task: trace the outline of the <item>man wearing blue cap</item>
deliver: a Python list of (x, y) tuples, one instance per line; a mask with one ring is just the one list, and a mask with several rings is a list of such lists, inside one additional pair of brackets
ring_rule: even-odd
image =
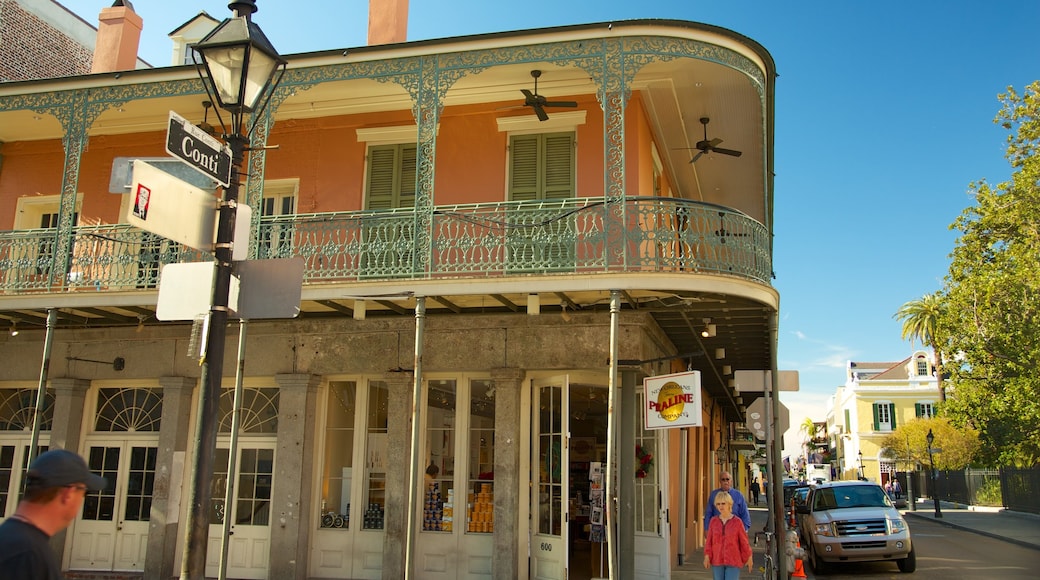
[(104, 479), (90, 471), (82, 457), (70, 451), (55, 449), (42, 454), (33, 461), (25, 477), (25, 492), (15, 513), (10, 515), (0, 526), (0, 567), (6, 580), (63, 580), (60, 560), (48, 544), (48, 538), (69, 526), (80, 511), (87, 491), (100, 491), (107, 485)]

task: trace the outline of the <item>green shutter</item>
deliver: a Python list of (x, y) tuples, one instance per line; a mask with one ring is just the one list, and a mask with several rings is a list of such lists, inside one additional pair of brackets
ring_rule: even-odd
[(880, 427), (879, 416), (878, 403), (872, 404), (873, 422), (873, 431), (879, 431)]
[(374, 146), (369, 149), (368, 167), (369, 171), (366, 198), (366, 209), (391, 209), (394, 205), (394, 181), (395, 173), (396, 145)]
[(845, 433), (851, 433), (851, 429), (850, 410), (846, 409), (844, 411)]
[(922, 415), (922, 405), (919, 403), (915, 403), (915, 417), (920, 418)]
[(574, 133), (560, 133), (545, 136), (545, 149), (544, 198), (565, 198), (574, 197)]
[(897, 428), (896, 407), (894, 403), (890, 404), (889, 403), (890, 422), (890, 426), (893, 431)]
[(525, 135), (515, 135), (510, 137), (510, 166), (509, 199), (515, 201), (528, 201), (540, 199), (553, 199), (574, 197), (575, 193), (575, 136), (573, 132)]
[(415, 201), (417, 174), (417, 147), (413, 144), (409, 144), (400, 146), (400, 170), (398, 174), (400, 182), (399, 187), (399, 195), (397, 207), (415, 207)]
[(415, 144), (374, 145), (368, 149), (368, 181), (366, 195), (366, 209), (390, 209), (404, 207), (413, 207), (415, 203), (417, 154)]
[(538, 199), (539, 190), (538, 185), (538, 149), (539, 135), (517, 135), (511, 137), (510, 151), (511, 155), (510, 188), (510, 199), (516, 201), (528, 201)]

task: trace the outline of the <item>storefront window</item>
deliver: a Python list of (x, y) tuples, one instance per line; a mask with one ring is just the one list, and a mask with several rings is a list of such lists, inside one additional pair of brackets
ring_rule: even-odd
[(455, 438), (456, 380), (431, 380), (428, 384), (426, 441), (428, 449), (424, 491), (423, 531), (454, 531), (455, 508), (465, 509), (464, 499), (456, 498), (453, 482), (455, 471)]
[(466, 532), (492, 533), (494, 529), (493, 506), (494, 448), (495, 391), (493, 382), (489, 380), (475, 380), (471, 382), (470, 409), (468, 488), (467, 493)]
[(366, 465), (367, 473), (365, 506), (362, 529), (375, 529), (382, 530), (384, 526), (387, 457), (387, 424), (389, 391), (385, 381), (372, 381), (369, 386), (369, 399), (367, 417)]
[(320, 526), (324, 528), (349, 529), (350, 521), (350, 502), (353, 479), (353, 447), (354, 439), (357, 383), (352, 381), (330, 383), (325, 432), (324, 469), (322, 480), (322, 490)]

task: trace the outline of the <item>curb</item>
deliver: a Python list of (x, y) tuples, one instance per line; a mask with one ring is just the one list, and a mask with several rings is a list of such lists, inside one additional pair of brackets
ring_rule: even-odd
[(1028, 542), (1002, 535), (965, 526), (944, 520), (919, 514), (915, 512), (906, 512), (903, 517), (909, 516), (909, 517), (937, 523), (947, 527), (969, 532), (1015, 544), (1022, 547), (1040, 551), (1040, 545)]

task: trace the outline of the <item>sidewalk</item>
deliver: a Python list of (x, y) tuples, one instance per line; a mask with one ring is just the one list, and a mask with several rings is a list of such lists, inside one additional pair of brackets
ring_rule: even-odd
[(1029, 548), (1040, 550), (1040, 515), (1008, 511), (998, 508), (965, 505), (947, 502), (940, 502), (941, 519), (936, 519), (932, 501), (919, 499), (916, 506), (917, 511), (903, 510), (904, 517), (915, 519), (926, 519), (947, 526), (1002, 540)]
[[(712, 580), (712, 570), (703, 568), (703, 551), (698, 550), (688, 556), (684, 564), (673, 569), (671, 573), (671, 580)], [(750, 538), (754, 557), (754, 573), (748, 573), (744, 568), (741, 575), (742, 578), (759, 578), (758, 568), (763, 564), (763, 555), (765, 551), (764, 537), (757, 547), (753, 544), (753, 534)], [(752, 518), (752, 535), (755, 530), (762, 530), (769, 516), (768, 508), (764, 507), (757, 507), (751, 506), (749, 510)], [(805, 571), (808, 578), (814, 578), (810, 569), (806, 564)]]

